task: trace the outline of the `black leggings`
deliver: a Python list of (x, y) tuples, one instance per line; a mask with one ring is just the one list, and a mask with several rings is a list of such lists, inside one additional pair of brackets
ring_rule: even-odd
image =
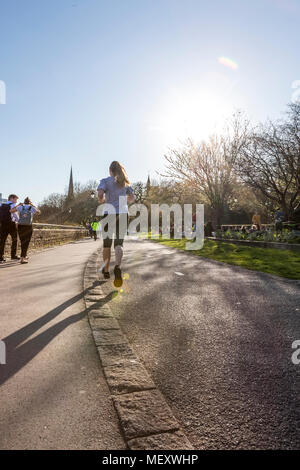
[(19, 225), (18, 228), (19, 237), (21, 242), (21, 257), (23, 258), (27, 256), (27, 252), (32, 235), (33, 232), (32, 225)]
[[(123, 246), (123, 242), (126, 234), (127, 234), (128, 219), (128, 214), (117, 214), (115, 215), (111, 215), (107, 216), (113, 221), (116, 217), (115, 221), (116, 225), (116, 229), (113, 234), (113, 238), (106, 237), (105, 238), (104, 233), (108, 231), (108, 223), (105, 223), (103, 219), (101, 222), (102, 229), (103, 245), (104, 248), (111, 248), (113, 239), (114, 239), (114, 247), (119, 246)], [(124, 217), (124, 227), (120, 227), (120, 223), (119, 219), (120, 217)]]

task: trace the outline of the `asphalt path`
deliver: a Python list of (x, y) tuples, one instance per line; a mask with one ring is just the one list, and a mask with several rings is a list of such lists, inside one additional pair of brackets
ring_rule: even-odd
[(0, 365), (0, 449), (124, 449), (125, 445), (119, 430), (118, 420), (110, 398), (88, 322), (83, 301), (83, 271), (87, 260), (99, 242), (85, 240), (33, 254), (27, 266), (12, 261), (0, 266), (0, 338), (4, 339), (7, 349), (7, 365)]
[(170, 405), (190, 440), (197, 449), (300, 449), (300, 366), (292, 363), (292, 342), (300, 338), (300, 281), (292, 281), (203, 258), (149, 241), (130, 240), (125, 242), (125, 252), (123, 270), (126, 279), (122, 290), (115, 290), (111, 280), (104, 284), (105, 294), (112, 294), (111, 306), (130, 342)]

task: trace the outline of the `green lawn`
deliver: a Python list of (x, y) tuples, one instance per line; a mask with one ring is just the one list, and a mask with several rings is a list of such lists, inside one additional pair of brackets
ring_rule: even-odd
[[(271, 274), (292, 279), (300, 279), (300, 252), (267, 248), (246, 247), (230, 243), (213, 241), (214, 240), (205, 240), (202, 250), (188, 251), (193, 255), (201, 256), (230, 264), (241, 266), (248, 269), (265, 272)], [(164, 240), (160, 239), (153, 239), (152, 241), (180, 249), (185, 250), (185, 240), (176, 240), (170, 239)]]

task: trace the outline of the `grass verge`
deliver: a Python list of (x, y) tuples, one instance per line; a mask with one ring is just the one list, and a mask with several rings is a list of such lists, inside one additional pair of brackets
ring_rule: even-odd
[[(191, 254), (243, 267), (252, 270), (259, 271), (291, 279), (300, 279), (300, 253), (296, 251), (267, 248), (245, 247), (231, 243), (212, 241), (214, 240), (205, 240), (203, 248), (200, 250), (190, 251)], [(158, 238), (160, 239), (152, 239), (152, 241), (178, 249), (185, 250), (185, 239), (180, 240), (166, 239)]]

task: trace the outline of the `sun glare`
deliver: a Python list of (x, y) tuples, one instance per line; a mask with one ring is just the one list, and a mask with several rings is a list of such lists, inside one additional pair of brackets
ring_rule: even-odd
[(227, 100), (214, 94), (205, 92), (197, 93), (176, 94), (162, 112), (158, 125), (152, 128), (152, 130), (161, 132), (166, 140), (167, 145), (172, 145), (176, 143), (180, 140), (191, 138), (195, 141), (199, 141), (206, 138), (211, 134), (218, 131), (224, 124), (224, 120), (232, 113), (232, 108)]

